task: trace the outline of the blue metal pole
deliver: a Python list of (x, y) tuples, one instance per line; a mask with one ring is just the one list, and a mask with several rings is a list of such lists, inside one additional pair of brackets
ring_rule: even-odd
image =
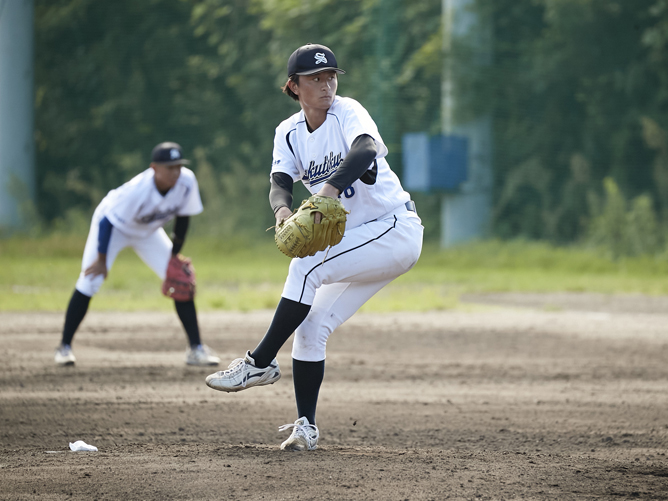
[[(475, 10), (473, 0), (442, 0), (444, 67), (442, 85), (442, 132), (445, 136), (452, 134), (468, 139), (468, 172), (465, 181), (457, 192), (443, 195), (441, 203), (441, 246), (446, 247), (488, 236), (492, 203), (492, 120), (490, 114), (483, 112), (464, 123), (458, 116), (459, 98), (465, 90), (458, 88), (456, 74), (464, 68), (469, 69), (487, 65), (491, 62), (492, 46), (492, 37), (490, 20), (482, 18)], [(456, 48), (456, 43), (465, 43), (473, 48), (474, 59), (466, 59), (459, 57)]]
[(23, 212), (20, 208), (28, 201), (34, 200), (35, 186), (34, 105), (34, 7), (33, 0), (0, 0), (0, 229), (17, 228), (25, 224)]

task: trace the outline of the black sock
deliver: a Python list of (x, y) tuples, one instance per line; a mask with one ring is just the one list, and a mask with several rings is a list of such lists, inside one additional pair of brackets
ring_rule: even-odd
[(195, 346), (201, 344), (200, 334), (199, 329), (195, 305), (193, 300), (184, 302), (178, 301), (174, 301), (176, 310), (186, 332), (190, 345)]
[(75, 289), (75, 290), (70, 300), (65, 317), (65, 321), (62, 334), (61, 344), (67, 345), (71, 345), (75, 334), (79, 326), (86, 314), (88, 309), (91, 297), (83, 294)]
[(324, 378), (325, 364), (324, 360), (317, 362), (306, 362), (293, 359), (292, 363), (293, 375), (293, 380), (298, 414), (298, 418), (305, 417), (308, 419), (310, 424), (315, 424), (315, 419), (316, 409), (320, 386)]
[(310, 310), (311, 306), (307, 305), (284, 298), (281, 298), (277, 307), (271, 324), (266, 334), (251, 355), (255, 361), (256, 367), (261, 368), (267, 367), (276, 356), (279, 350), (300, 324), (304, 321)]

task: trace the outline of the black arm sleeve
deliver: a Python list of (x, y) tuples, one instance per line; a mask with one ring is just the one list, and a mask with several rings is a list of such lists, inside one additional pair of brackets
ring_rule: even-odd
[(271, 173), (271, 185), (269, 195), (269, 201), (274, 214), (282, 207), (286, 207), (291, 210), (293, 199), (293, 180), (290, 175), (282, 172)]
[(377, 151), (375, 142), (371, 136), (363, 134), (356, 138), (353, 142), (350, 150), (336, 172), (327, 181), (327, 185), (328, 183), (342, 192), (354, 182), (364, 175), (367, 170), (376, 157)]
[(172, 251), (172, 255), (175, 255), (179, 253), (184, 243), (186, 234), (188, 229), (190, 217), (188, 216), (176, 216), (172, 237), (173, 247)]

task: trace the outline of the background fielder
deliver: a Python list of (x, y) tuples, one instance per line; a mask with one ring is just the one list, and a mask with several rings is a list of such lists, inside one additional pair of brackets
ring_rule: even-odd
[[(152, 161), (149, 168), (118, 188), (109, 192), (95, 210), (84, 251), (81, 272), (67, 310), (60, 346), (56, 349), (55, 362), (60, 365), (73, 365), (76, 360), (71, 348), (73, 338), (87, 311), (91, 297), (97, 293), (103, 283), (119, 252), (126, 247), (132, 247), (140, 258), (164, 281), (171, 257), (178, 254), (183, 245), (191, 216), (201, 213), (203, 208), (196, 178), (193, 172), (184, 166), (190, 161), (183, 158), (181, 146), (172, 142), (165, 142), (157, 145), (152, 152)], [(186, 301), (175, 301), (175, 308), (188, 337), (189, 345), (186, 354), (186, 363), (192, 365), (218, 365), (219, 359), (211, 349), (201, 343), (194, 300)], [(162, 226), (176, 217), (172, 243)]]
[(292, 352), (294, 384), (298, 416), (294, 423), (282, 426), (279, 430), (292, 429), (292, 434), (280, 447), (285, 450), (311, 450), (317, 447), (319, 435), (315, 415), (319, 390), (324, 377), (326, 343), (330, 334), (351, 316), (380, 289), (415, 265), (421, 252), (423, 229), (413, 203), (385, 159), (388, 152), (374, 122), (362, 105), (353, 99), (336, 96), (338, 74), (342, 74), (332, 51), (323, 45), (308, 44), (296, 50), (288, 60), (288, 80), (282, 91), (300, 103), (301, 111), (281, 123), (276, 129), (271, 176), (270, 201), (278, 223), (291, 215), (293, 182), (301, 181), (312, 194), (340, 198), (349, 214), (345, 233), (340, 243), (326, 251), (292, 260), (282, 296), (269, 329), (254, 351), (232, 362), (228, 370), (207, 376), (207, 384), (214, 389), (228, 392), (273, 383), (281, 377), (275, 355), (294, 331), (295, 335)]

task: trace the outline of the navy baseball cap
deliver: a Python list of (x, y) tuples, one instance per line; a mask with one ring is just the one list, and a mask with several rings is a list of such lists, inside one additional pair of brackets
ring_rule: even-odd
[(337, 62), (333, 52), (326, 46), (318, 44), (308, 44), (299, 48), (292, 53), (287, 64), (288, 77), (295, 75), (309, 75), (325, 71), (334, 71), (340, 74), (346, 73), (337, 66)]
[(186, 165), (191, 164), (189, 160), (183, 158), (182, 149), (179, 144), (172, 142), (163, 142), (154, 147), (152, 154), (152, 163), (164, 165)]

